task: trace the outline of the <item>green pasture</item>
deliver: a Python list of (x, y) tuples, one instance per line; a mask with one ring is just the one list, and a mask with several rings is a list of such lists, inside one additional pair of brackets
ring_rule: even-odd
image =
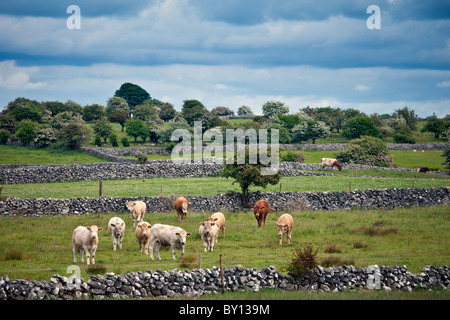
[[(405, 264), (410, 272), (419, 273), (425, 265), (448, 266), (450, 259), (450, 213), (447, 206), (434, 207), (385, 210), (316, 211), (290, 212), (295, 219), (291, 243), (280, 246), (275, 222), (282, 212), (272, 212), (267, 216), (266, 226), (259, 229), (252, 212), (225, 213), (227, 227), (225, 237), (221, 234), (213, 252), (204, 253), (202, 243), (198, 233), (199, 223), (212, 213), (188, 213), (187, 220), (179, 223), (175, 212), (166, 214), (147, 212), (144, 220), (152, 224), (161, 223), (181, 226), (191, 234), (187, 242), (185, 256), (190, 263), (186, 264), (171, 260), (171, 250), (167, 249), (161, 252), (161, 261), (151, 261), (148, 255), (140, 254), (131, 218), (126, 212), (84, 215), (29, 217), (3, 217), (0, 221), (0, 275), (8, 274), (11, 279), (49, 280), (54, 274), (69, 276), (67, 269), (73, 262), (71, 237), (73, 230), (80, 225), (97, 225), (104, 228), (99, 234), (100, 241), (96, 256), (96, 269), (90, 269), (77, 258), (82, 277), (87, 280), (88, 273), (101, 274), (108, 272), (121, 273), (142, 270), (198, 268), (199, 254), (202, 254), (202, 268), (209, 268), (219, 265), (220, 255), (224, 255), (224, 267), (240, 264), (244, 266), (259, 268), (274, 264), (279, 272), (286, 273), (288, 260), (296, 247), (303, 247), (308, 244), (313, 244), (319, 248), (319, 259), (322, 265), (325, 258), (331, 258), (341, 264), (363, 266), (376, 264), (389, 266)], [(122, 250), (113, 251), (111, 239), (107, 231), (108, 220), (114, 216), (122, 217), (127, 225)]]

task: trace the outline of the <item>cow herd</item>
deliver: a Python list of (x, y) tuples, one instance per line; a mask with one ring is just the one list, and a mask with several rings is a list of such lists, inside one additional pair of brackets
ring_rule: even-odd
[[(157, 260), (161, 260), (159, 252), (160, 247), (171, 247), (172, 251), (172, 259), (175, 260), (176, 249), (181, 251), (180, 260), (185, 252), (186, 238), (192, 235), (181, 227), (163, 224), (156, 224), (152, 225), (144, 220), (146, 209), (146, 204), (141, 201), (128, 201), (126, 206), (133, 220), (135, 229), (135, 234), (139, 247), (139, 252), (150, 256), (153, 261), (155, 252)], [(78, 226), (73, 232), (72, 241), (73, 249), (74, 263), (77, 263), (77, 251), (80, 250), (81, 261), (83, 264), (85, 255), (87, 264), (95, 264), (95, 255), (99, 241), (98, 232), (102, 231), (102, 228), (95, 225), (90, 226)], [(225, 238), (226, 222), (225, 216), (221, 212), (217, 212), (200, 222), (198, 233), (203, 243), (204, 252), (212, 252), (216, 243), (218, 243), (218, 237), (221, 230)], [(109, 220), (108, 227), (108, 232), (111, 237), (113, 250), (122, 249), (122, 240), (125, 233), (126, 224), (124, 220), (118, 217), (114, 217)], [(293, 217), (287, 213), (279, 217), (276, 223), (280, 240), (280, 245), (282, 245), (282, 238), (285, 236), (289, 245), (291, 241), (291, 234), (293, 226)], [(270, 210), (274, 210), (266, 200), (259, 200), (252, 206), (259, 228), (265, 224), (266, 216)], [(178, 216), (179, 222), (181, 222), (187, 218), (187, 213), (189, 204), (186, 198), (180, 196), (174, 203), (174, 208)]]

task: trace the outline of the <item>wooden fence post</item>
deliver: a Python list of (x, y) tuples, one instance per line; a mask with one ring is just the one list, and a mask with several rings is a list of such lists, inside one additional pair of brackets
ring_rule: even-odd
[(102, 180), (99, 180), (99, 197), (103, 197), (102, 196), (103, 191)]
[(202, 256), (203, 255), (199, 254), (199, 263), (198, 268), (201, 269), (202, 265)]
[(222, 294), (223, 294), (225, 290), (224, 283), (224, 272), (223, 261), (223, 257), (221, 253), (220, 255), (220, 268), (221, 276), (222, 290)]

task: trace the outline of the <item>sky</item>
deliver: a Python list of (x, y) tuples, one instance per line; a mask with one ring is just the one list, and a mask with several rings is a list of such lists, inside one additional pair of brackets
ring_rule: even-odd
[[(184, 100), (197, 99), (209, 110), (223, 105), (235, 111), (242, 105), (250, 106), (256, 114), (261, 114), (262, 105), (269, 100), (283, 101), (293, 114), (306, 106), (321, 107), (356, 108), (366, 113), (388, 114), (407, 106), (423, 118), (435, 114), (441, 118), (450, 113), (450, 0), (332, 0), (221, 0), (95, 0), (0, 0), (0, 110), (18, 96), (41, 101), (75, 101), (82, 105), (104, 104), (124, 82), (135, 83), (148, 91), (152, 98), (171, 103), (180, 111)], [(66, 11), (71, 4), (80, 8), (79, 20), (73, 10)], [(73, 21), (79, 21), (79, 29), (72, 29)], [(367, 9), (375, 4), (381, 13)], [(368, 28), (375, 22), (379, 23), (380, 29)]]

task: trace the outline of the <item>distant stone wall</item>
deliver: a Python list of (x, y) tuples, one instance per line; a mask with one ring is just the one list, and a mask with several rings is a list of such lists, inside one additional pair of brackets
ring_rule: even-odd
[[(418, 188), (410, 189), (377, 189), (331, 192), (257, 192), (250, 194), (249, 203), (254, 204), (257, 200), (264, 199), (268, 201), (272, 207), (278, 211), (291, 210), (337, 210), (360, 209), (392, 209), (398, 207), (429, 206), (434, 205), (450, 205), (450, 187), (445, 187), (422, 189)], [(148, 212), (161, 212), (174, 213), (173, 204), (176, 198), (175, 196), (160, 196), (158, 197), (137, 197), (133, 198), (117, 197), (54, 199), (34, 198), (30, 199), (8, 198), (0, 202), (0, 216), (12, 216), (17, 215), (30, 216), (53, 215), (73, 215), (97, 213), (122, 212), (126, 210), (125, 201), (140, 200), (146, 202)], [(222, 211), (241, 212), (249, 209), (242, 207), (240, 193), (231, 192), (210, 197), (204, 196), (186, 196), (190, 204), (189, 211), (194, 212), (213, 212)]]
[(342, 266), (326, 268), (320, 266), (316, 267), (312, 273), (299, 278), (290, 273), (284, 275), (278, 272), (274, 266), (270, 266), (260, 269), (243, 267), (241, 264), (223, 269), (223, 288), (219, 267), (201, 269), (163, 271), (159, 269), (155, 271), (148, 269), (144, 272), (141, 271), (118, 275), (111, 273), (104, 275), (90, 276), (86, 283), (83, 278), (72, 277), (68, 278), (57, 274), (48, 281), (22, 280), (10, 280), (6, 274), (0, 278), (0, 300), (84, 299), (166, 297), (187, 297), (191, 298), (221, 292), (222, 288), (227, 291), (251, 291), (256, 292), (262, 289), (301, 290), (328, 292), (338, 292), (342, 291), (376, 289), (387, 291), (395, 290), (412, 291), (417, 289), (426, 290), (445, 290), (449, 288), (450, 282), (450, 275), (448, 267), (425, 266), (421, 273), (415, 274), (408, 271), (406, 266), (380, 266), (376, 265), (368, 267)]

